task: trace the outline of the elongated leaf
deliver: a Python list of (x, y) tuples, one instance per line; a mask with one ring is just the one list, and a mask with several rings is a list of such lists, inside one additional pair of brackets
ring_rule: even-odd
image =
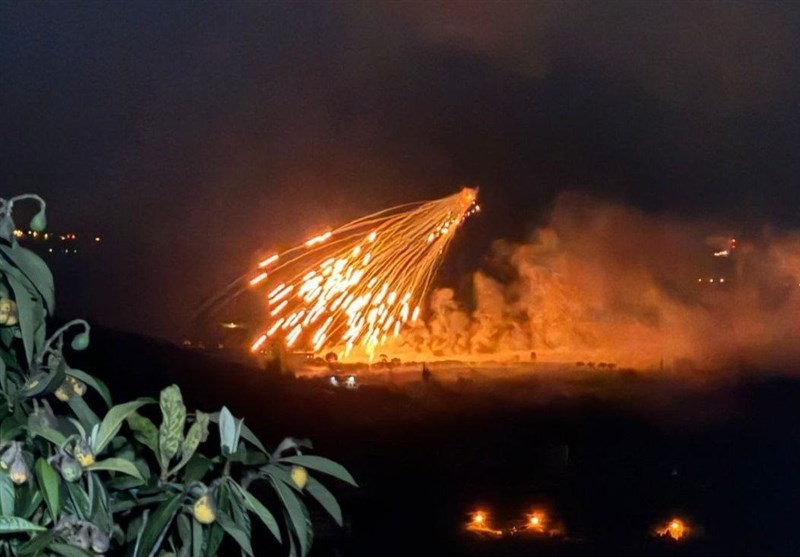
[(158, 455), (158, 429), (152, 421), (137, 412), (135, 412), (127, 418), (127, 422), (133, 433), (135, 438), (144, 445), (151, 449), (156, 456)]
[(48, 462), (42, 458), (38, 458), (35, 464), (35, 473), (38, 484), (53, 521), (57, 521), (61, 507), (60, 490), (60, 478), (58, 474)]
[(241, 430), (241, 426), (237, 426), (237, 421), (226, 407), (223, 407), (219, 414), (219, 428), (221, 449), (223, 456), (227, 456), (235, 452), (238, 446), (238, 441)]
[(326, 510), (339, 526), (342, 526), (343, 520), (341, 508), (338, 502), (331, 492), (322, 484), (313, 478), (309, 476), (305, 488), (306, 493), (318, 501), (322, 507)]
[(112, 400), (110, 392), (104, 382), (93, 376), (83, 371), (76, 369), (68, 368), (66, 370), (66, 374), (75, 378), (81, 381), (96, 390), (100, 395), (108, 407), (112, 406)]
[(133, 557), (148, 557), (155, 553), (166, 531), (180, 507), (182, 495), (177, 494), (165, 501), (150, 515), (144, 528), (135, 553)]
[(95, 472), (100, 470), (120, 472), (138, 479), (144, 481), (144, 479), (135, 464), (131, 461), (119, 458), (109, 458), (94, 463), (86, 468), (86, 470)]
[(0, 244), (0, 248), (4, 253), (22, 273), (26, 276), (43, 300), (46, 305), (48, 312), (52, 315), (55, 307), (54, 286), (52, 274), (44, 261), (32, 251), (17, 244), (10, 246)]
[(85, 429), (91, 431), (100, 421), (99, 417), (95, 413), (87, 404), (82, 397), (74, 396), (69, 399), (68, 404)]
[(14, 515), (21, 518), (30, 519), (40, 506), (43, 500), (41, 492), (30, 482), (26, 483), (16, 488), (15, 512)]
[(15, 508), (15, 489), (13, 483), (7, 473), (0, 473), (0, 514), (3, 516), (14, 516)]
[(291, 527), (295, 533), (299, 542), (302, 557), (307, 555), (310, 548), (308, 534), (309, 525), (306, 520), (305, 514), (303, 510), (304, 506), (294, 491), (281, 481), (273, 478), (271, 482), (275, 488), (289, 515)]
[(160, 405), (163, 418), (159, 431), (159, 460), (162, 470), (168, 470), (171, 459), (178, 453), (182, 443), (186, 417), (186, 410), (180, 390), (175, 384), (162, 390), (160, 397)]
[(0, 533), (34, 532), (39, 532), (46, 531), (46, 528), (42, 527), (22, 518), (18, 517), (0, 516)]
[[(269, 457), (269, 453), (263, 444), (251, 430), (241, 421), (241, 437), (253, 445), (262, 452)], [(220, 411), (215, 413), (209, 414), (210, 422), (219, 424), (220, 415)]]
[(224, 530), (227, 534), (234, 538), (234, 539), (246, 554), (252, 557), (253, 553), (252, 547), (249, 539), (245, 532), (238, 526), (234, 522), (232, 518), (222, 511), (220, 509), (217, 514), (217, 522)]
[(22, 335), (28, 366), (32, 363), (35, 355), (41, 346), (37, 332), (44, 323), (44, 308), (39, 302), (36, 296), (26, 285), (31, 283), (25, 279), (20, 273), (8, 272), (5, 276), (12, 288), (17, 306), (19, 321), (19, 325)]
[(33, 414), (29, 416), (28, 427), (29, 431), (32, 436), (39, 436), (49, 441), (59, 447), (66, 443), (66, 437), (60, 432), (44, 424), (41, 420), (36, 419)]
[(196, 420), (190, 428), (183, 443), (181, 450), (181, 458), (178, 464), (169, 473), (173, 474), (180, 470), (192, 457), (200, 444), (208, 435), (208, 428), (209, 422), (208, 415), (198, 411), (196, 416)]
[(25, 428), (16, 415), (10, 415), (2, 420), (0, 424), (0, 441), (8, 441), (12, 440), (25, 430)]
[(195, 453), (186, 465), (184, 477), (184, 482), (188, 484), (194, 481), (200, 481), (213, 467), (213, 462), (202, 454)]
[(55, 532), (51, 530), (46, 532), (40, 533), (27, 542), (18, 547), (17, 554), (21, 556), (28, 555), (38, 555), (42, 553), (40, 552), (55, 540)]
[(91, 553), (74, 546), (60, 543), (50, 544), (49, 549), (59, 555), (66, 557), (96, 557)]
[(238, 484), (234, 484), (239, 492), (241, 494), (248, 509), (255, 514), (279, 542), (282, 542), (279, 525), (271, 512), (254, 496)]
[(82, 520), (87, 520), (90, 518), (91, 502), (89, 496), (83, 489), (79, 483), (64, 482), (66, 488), (69, 495), (69, 499), (75, 515)]
[(109, 410), (100, 425), (97, 435), (93, 438), (92, 449), (95, 454), (100, 454), (116, 435), (119, 431), (124, 420), (144, 405), (149, 404), (150, 400), (141, 399), (133, 401), (115, 406)]
[(358, 488), (358, 485), (349, 472), (341, 465), (329, 459), (314, 455), (296, 455), (298, 456), (282, 457), (279, 462), (294, 464), (310, 469), (325, 473), (352, 485)]
[(194, 519), (192, 522), (192, 557), (202, 557), (202, 552), (204, 540), (203, 528), (201, 524)]

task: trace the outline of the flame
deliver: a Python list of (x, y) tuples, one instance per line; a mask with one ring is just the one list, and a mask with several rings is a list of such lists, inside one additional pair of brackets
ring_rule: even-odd
[[(477, 189), (464, 188), (460, 193), (439, 200), (396, 207), (365, 217), (310, 239), (301, 245), (263, 260), (258, 266), (259, 270), (272, 265), (269, 275), (262, 271), (248, 281), (251, 287), (269, 286), (266, 332), (253, 345), (281, 331), (289, 330), (284, 337), (287, 346), (304, 345), (318, 351), (326, 347), (340, 347), (346, 355), (357, 345), (371, 358), (390, 335), (396, 337), (410, 317), (413, 322), (419, 318), (422, 303), (456, 229), (468, 216), (477, 212)], [(272, 277), (281, 281), (273, 285)]]
[(656, 535), (661, 537), (670, 538), (676, 541), (680, 541), (688, 537), (690, 530), (689, 526), (684, 521), (679, 518), (673, 518), (666, 523), (660, 526), (656, 530)]

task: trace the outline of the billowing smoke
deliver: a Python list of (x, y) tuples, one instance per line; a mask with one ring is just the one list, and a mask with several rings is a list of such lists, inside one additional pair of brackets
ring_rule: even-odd
[(735, 223), (717, 223), (702, 219), (658, 216), (573, 193), (559, 197), (546, 226), (537, 230), (530, 242), (519, 244), (498, 241), (482, 270), (474, 275), (471, 304), (458, 301), (452, 289), (439, 289), (431, 295), (429, 320), (418, 323), (400, 338), (393, 350), (442, 358), (478, 360), (529, 359), (533, 351), (539, 361), (602, 362), (645, 368), (664, 366), (673, 369), (721, 367), (726, 365), (791, 367), (800, 361), (800, 233), (777, 233), (766, 226), (741, 237)]

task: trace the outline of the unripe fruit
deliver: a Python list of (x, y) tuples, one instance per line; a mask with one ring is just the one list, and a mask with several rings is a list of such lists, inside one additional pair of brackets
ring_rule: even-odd
[(216, 519), (215, 504), (213, 498), (209, 493), (200, 497), (193, 505), (193, 516), (200, 524), (212, 524)]
[(308, 475), (307, 471), (304, 467), (300, 466), (292, 466), (290, 474), (291, 478), (297, 487), (301, 490), (306, 486), (308, 479)]

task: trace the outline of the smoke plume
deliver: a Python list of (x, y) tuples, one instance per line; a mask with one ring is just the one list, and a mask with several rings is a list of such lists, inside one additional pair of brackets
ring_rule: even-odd
[(482, 270), (473, 275), (471, 304), (458, 301), (452, 289), (440, 289), (431, 294), (429, 318), (412, 326), (389, 351), (477, 361), (535, 357), (540, 361), (603, 362), (635, 367), (706, 368), (732, 365), (790, 367), (800, 360), (800, 233), (775, 231), (766, 226), (744, 238), (733, 224), (669, 216), (656, 216), (630, 207), (599, 201), (583, 194), (569, 193), (559, 196), (546, 225), (538, 229), (528, 243), (496, 242)]

